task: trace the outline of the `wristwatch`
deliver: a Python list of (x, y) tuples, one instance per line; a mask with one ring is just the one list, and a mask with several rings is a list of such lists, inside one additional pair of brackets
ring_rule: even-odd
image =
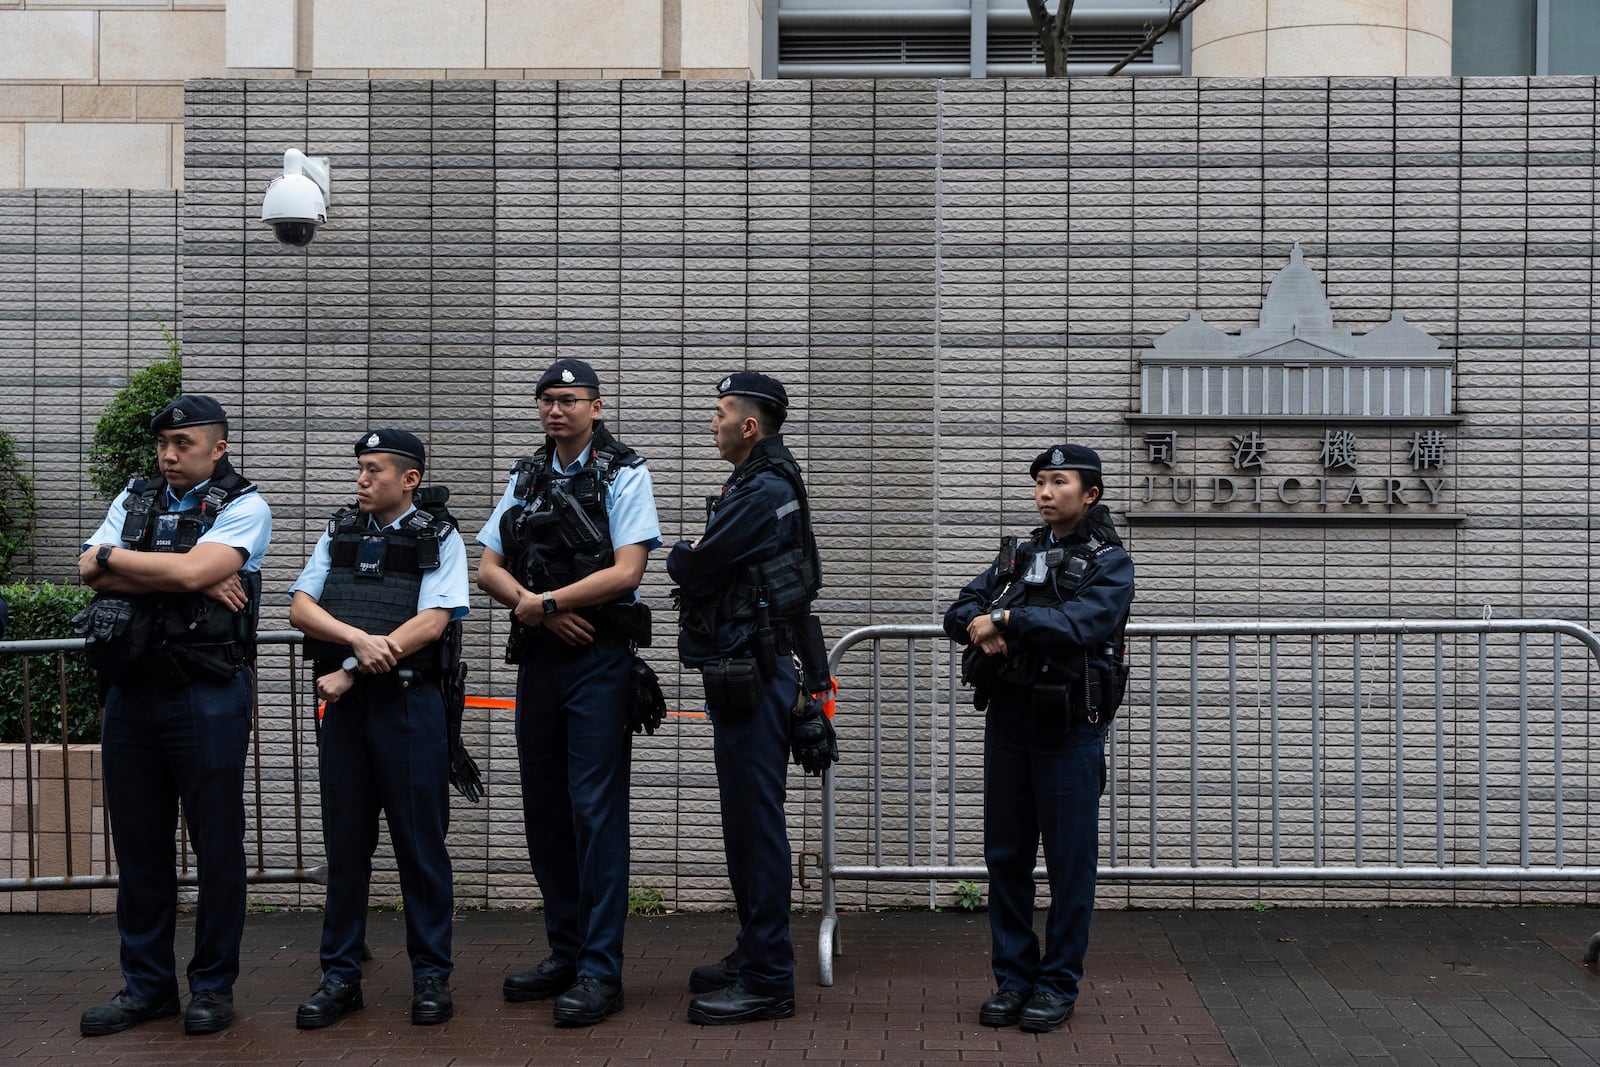
[(109, 558), (115, 546), (111, 544), (104, 544), (98, 547), (95, 558), (97, 564), (100, 569), (105, 570), (109, 570)]
[(997, 608), (990, 613), (991, 622), (997, 630), (1004, 630), (1006, 621), (1006, 610)]
[(544, 614), (547, 616), (555, 614), (558, 610), (556, 602), (552, 594), (547, 592), (542, 595), (542, 603)]
[(341, 666), (343, 671), (353, 677), (357, 675), (360, 664), (359, 659), (353, 655), (345, 658)]

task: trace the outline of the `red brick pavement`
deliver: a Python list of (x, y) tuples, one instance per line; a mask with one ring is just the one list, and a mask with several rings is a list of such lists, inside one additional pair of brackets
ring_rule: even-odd
[[(294, 1008), (316, 986), (318, 913), (282, 913), (249, 917), (235, 1025), (221, 1035), (187, 1038), (176, 1020), (161, 1020), (109, 1038), (80, 1038), (76, 1027), (80, 1010), (119, 989), (114, 923), (106, 917), (0, 915), (0, 1055), (25, 1063), (464, 1064), (652, 1065), (701, 1063), (821, 1065), (887, 1063), (1223, 1064), (1235, 1062), (1158, 926), (1143, 916), (1109, 913), (1098, 917), (1088, 981), (1070, 1028), (1045, 1036), (979, 1026), (976, 1008), (992, 989), (987, 964), (987, 927), (982, 915), (905, 912), (845, 915), (842, 928), (846, 955), (836, 959), (834, 987), (817, 986), (815, 915), (796, 919), (798, 970), (797, 1017), (734, 1027), (704, 1028), (686, 1022), (688, 970), (728, 951), (735, 930), (731, 915), (679, 915), (629, 920), (624, 1011), (592, 1029), (553, 1028), (548, 1003), (508, 1004), (499, 996), (502, 977), (542, 958), (543, 936), (536, 913), (461, 912), (456, 929), (455, 1020), (438, 1027), (412, 1027), (408, 1014), (410, 985), (401, 915), (375, 913), (369, 933), (374, 953), (364, 983), (367, 1008), (323, 1031), (300, 1032), (293, 1025)], [(191, 935), (186, 922), (180, 926), (180, 945)]]
[(680, 915), (629, 920), (624, 1011), (592, 1029), (553, 1028), (547, 1003), (506, 1004), (498, 993), (503, 975), (534, 963), (545, 954), (537, 913), (462, 912), (456, 927), (456, 1019), (440, 1027), (409, 1024), (410, 985), (401, 915), (380, 912), (372, 918), (365, 1010), (323, 1031), (297, 1032), (293, 1010), (317, 983), (318, 913), (251, 915), (247, 929), (236, 1024), (221, 1035), (187, 1038), (173, 1019), (104, 1038), (79, 1037), (78, 1014), (120, 988), (111, 918), (0, 914), (0, 1058), (28, 1064), (510, 1064), (649, 1065), (709, 1063), (795, 1065), (944, 1063), (1370, 1065), (1600, 1064), (1600, 975), (1580, 964), (1583, 945), (1600, 924), (1594, 908), (1308, 909), (1097, 913), (1084, 991), (1070, 1026), (1049, 1036), (979, 1026), (976, 1009), (991, 989), (984, 916), (910, 911), (843, 915), (844, 954), (835, 961), (835, 986), (817, 986), (815, 915), (796, 919), (799, 991), (794, 1019), (706, 1029), (686, 1022), (688, 971), (728, 951), (735, 928), (728, 915)]

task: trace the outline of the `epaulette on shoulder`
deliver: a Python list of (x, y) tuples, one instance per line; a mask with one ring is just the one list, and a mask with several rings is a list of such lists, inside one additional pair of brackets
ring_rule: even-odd
[(354, 504), (344, 506), (335, 512), (328, 522), (327, 531), (330, 536), (335, 535), (342, 528), (346, 529), (354, 527), (359, 523), (360, 515), (359, 508)]
[[(409, 527), (424, 533), (431, 530), (442, 539), (451, 530), (457, 528), (457, 522), (446, 506), (449, 491), (443, 487), (430, 487), (427, 491), (420, 490), (413, 499), (417, 507), (405, 524)], [(424, 498), (423, 492), (428, 493)]]
[(643, 457), (626, 445), (616, 442), (611, 446), (597, 449), (591, 454), (596, 466), (602, 469), (604, 478), (608, 483), (613, 481), (621, 469), (641, 466), (644, 462)]

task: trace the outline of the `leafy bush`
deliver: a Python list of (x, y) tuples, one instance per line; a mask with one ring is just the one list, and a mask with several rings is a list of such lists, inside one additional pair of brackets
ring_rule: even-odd
[[(58, 653), (0, 656), (0, 743), (23, 741), (23, 663), (27, 662), (32, 708), (32, 734), (34, 743), (60, 743), (62, 714)], [(70, 619), (88, 603), (93, 594), (86, 586), (18, 583), (0, 587), (10, 609), (6, 640), (53, 639), (76, 637)], [(70, 742), (97, 742), (100, 738), (99, 702), (94, 675), (81, 653), (65, 653), (67, 716)]]
[(14, 565), (31, 559), (31, 542), (37, 511), (37, 502), (32, 478), (24, 466), (13, 435), (0, 429), (0, 582), (8, 577)]
[(181, 393), (182, 373), (179, 341), (163, 324), (162, 329), (167, 339), (169, 356), (131, 375), (127, 383), (108, 404), (96, 424), (89, 455), (91, 479), (94, 490), (101, 499), (110, 502), (123, 490), (130, 479), (147, 475), (155, 469), (154, 446), (149, 427), (150, 417)]

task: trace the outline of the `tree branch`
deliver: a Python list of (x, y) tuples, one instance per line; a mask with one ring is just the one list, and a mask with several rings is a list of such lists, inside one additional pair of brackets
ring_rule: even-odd
[(1046, 0), (1027, 0), (1030, 13), (1044, 60), (1047, 77), (1063, 77), (1066, 72), (1066, 63), (1071, 44), (1070, 23), (1075, 0), (1058, 0), (1056, 15), (1051, 16), (1046, 5)]
[[(1107, 72), (1107, 77), (1115, 76), (1136, 59), (1140, 53), (1158, 41), (1172, 29), (1179, 25), (1208, 0), (1180, 0), (1173, 8), (1166, 22), (1158, 28), (1153, 30), (1133, 49)], [(1031, 7), (1035, 0), (1030, 0)]]

